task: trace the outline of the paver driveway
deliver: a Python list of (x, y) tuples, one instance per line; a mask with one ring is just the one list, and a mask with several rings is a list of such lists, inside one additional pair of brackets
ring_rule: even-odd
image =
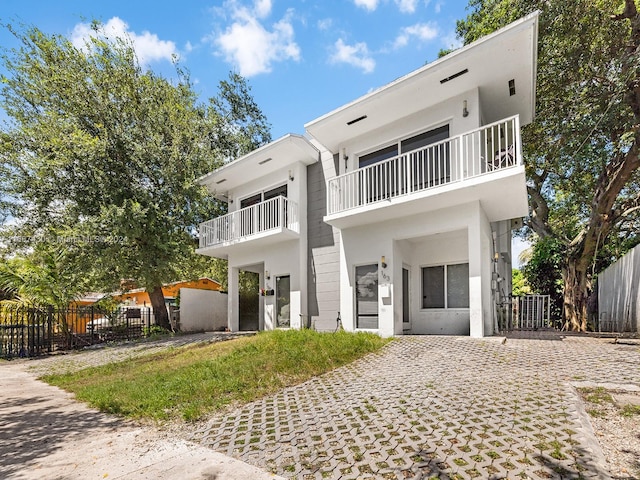
[(214, 418), (196, 433), (196, 439), (214, 449), (287, 477), (348, 479), (367, 478), (607, 478), (603, 462), (584, 413), (580, 413), (579, 403), (572, 382), (590, 382), (640, 386), (640, 346), (614, 344), (612, 340), (538, 332), (507, 340), (452, 337), (403, 337), (391, 343), (381, 353), (368, 356), (350, 365), (243, 407), (229, 415)]

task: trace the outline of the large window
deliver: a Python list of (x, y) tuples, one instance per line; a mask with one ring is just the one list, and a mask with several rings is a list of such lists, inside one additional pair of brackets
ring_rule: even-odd
[(433, 186), (449, 182), (450, 178), (450, 152), (449, 143), (440, 143), (435, 146), (427, 148), (428, 146), (449, 138), (449, 126), (446, 125), (407, 139), (401, 142), (401, 153), (409, 153), (409, 160), (408, 167), (411, 171), (411, 177), (413, 180), (413, 188), (419, 190)]
[[(369, 203), (397, 196), (412, 191), (416, 191), (449, 182), (451, 173), (450, 160), (450, 150), (448, 142), (432, 145), (449, 137), (449, 126), (446, 125), (424, 132), (359, 157), (358, 164), (360, 169), (370, 167), (360, 178), (361, 185), (365, 188), (366, 196), (362, 197), (364, 203)], [(398, 159), (387, 164), (381, 163), (394, 158)]]
[[(285, 184), (272, 189), (258, 193), (240, 200), (240, 208), (245, 210), (241, 210), (239, 219), (240, 223), (241, 235), (246, 236), (281, 226), (281, 218), (282, 212), (280, 212), (276, 203), (271, 203), (258, 205), (269, 200), (281, 196), (287, 198), (287, 185)], [(255, 205), (259, 206), (253, 209), (245, 209)], [(286, 215), (284, 219), (286, 223)]]
[(422, 309), (448, 308), (469, 308), (469, 267), (467, 262), (462, 264), (456, 264), (426, 267), (422, 267)]
[(361, 329), (378, 329), (378, 264), (356, 266), (356, 290), (355, 294), (356, 306), (356, 328)]

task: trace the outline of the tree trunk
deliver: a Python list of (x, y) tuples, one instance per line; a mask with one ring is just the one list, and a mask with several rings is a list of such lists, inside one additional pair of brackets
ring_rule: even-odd
[(171, 330), (171, 325), (169, 319), (167, 308), (166, 308), (164, 295), (161, 286), (157, 286), (152, 289), (148, 289), (151, 302), (154, 313), (155, 321), (157, 325), (168, 330)]
[(562, 270), (562, 274), (564, 286), (563, 295), (563, 299), (565, 319), (565, 328), (575, 331), (585, 332), (587, 329), (588, 307), (588, 302), (590, 286), (587, 269), (581, 259), (571, 259), (570, 257), (566, 266)]

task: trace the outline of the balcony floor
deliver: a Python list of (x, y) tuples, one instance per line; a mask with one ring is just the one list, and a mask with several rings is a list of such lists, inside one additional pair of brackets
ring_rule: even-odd
[(230, 242), (225, 242), (214, 245), (196, 249), (196, 253), (217, 258), (228, 259), (229, 254), (242, 251), (260, 249), (264, 247), (285, 241), (299, 239), (300, 235), (294, 231), (284, 227), (280, 227), (244, 237), (238, 239)]
[(480, 202), (490, 222), (525, 216), (529, 213), (524, 166), (519, 165), (459, 182), (454, 182), (407, 195), (397, 197), (325, 216), (324, 221), (339, 229), (381, 222), (476, 201)]

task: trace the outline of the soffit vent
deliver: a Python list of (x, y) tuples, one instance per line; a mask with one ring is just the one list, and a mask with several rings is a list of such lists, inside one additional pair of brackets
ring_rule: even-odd
[(263, 160), (257, 163), (259, 163), (259, 165), (262, 165), (272, 160), (272, 158), (270, 157), (268, 158)]
[(467, 73), (468, 73), (468, 69), (465, 68), (465, 69), (456, 73), (445, 78), (440, 80), (440, 83), (443, 84), (461, 76)]
[(346, 124), (350, 126), (351, 125), (363, 120), (367, 118), (367, 115), (364, 115), (362, 116), (347, 122)]

